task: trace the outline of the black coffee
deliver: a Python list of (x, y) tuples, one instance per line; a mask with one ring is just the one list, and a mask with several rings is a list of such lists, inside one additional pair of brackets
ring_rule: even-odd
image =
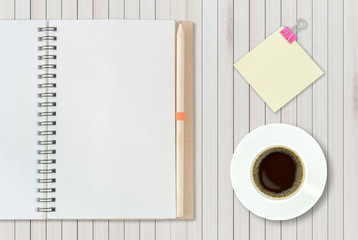
[(302, 163), (300, 159), (296, 153), (289, 149), (285, 147), (273, 147), (266, 150), (259, 155), (255, 161), (252, 169), (253, 179), (256, 186), (260, 191), (267, 195), (271, 197), (277, 198), (281, 198), (289, 196), (295, 192), (300, 186), (302, 182), (303, 178), (303, 168)]

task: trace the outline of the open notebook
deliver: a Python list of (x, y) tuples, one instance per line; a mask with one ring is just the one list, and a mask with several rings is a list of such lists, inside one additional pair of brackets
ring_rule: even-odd
[[(159, 219), (176, 218), (175, 117), (175, 51), (176, 21), (96, 20), (49, 20), (15, 21), (1, 20), (0, 25), (1, 36), (0, 41), (0, 172), (0, 219)], [(186, 80), (186, 137), (185, 162), (186, 173), (185, 218), (192, 218), (192, 23), (185, 23), (187, 56)]]

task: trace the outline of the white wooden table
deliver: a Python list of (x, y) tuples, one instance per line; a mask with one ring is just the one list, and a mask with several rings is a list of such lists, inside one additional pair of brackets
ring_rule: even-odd
[[(311, 0), (211, 0), (46, 0), (0, 0), (0, 19), (75, 19), (104, 18), (149, 19), (166, 19), (189, 20), (195, 22), (195, 67), (195, 220), (187, 221), (0, 221), (0, 240), (51, 239), (86, 239), (107, 240), (124, 239), (128, 240), (147, 239), (167, 240), (172, 239), (204, 240), (219, 239), (252, 239), (295, 239), (299, 240), (320, 239), (356, 239), (358, 220), (358, 49), (358, 1), (352, 0)], [(275, 222), (262, 219), (248, 212), (240, 203), (234, 194), (229, 180), (229, 167), (234, 148), (247, 133), (259, 126), (275, 122), (284, 122), (296, 125), (311, 133), (319, 142), (328, 158), (329, 176), (326, 190), (317, 205), (303, 216), (289, 221)], [(326, 74), (275, 115), (271, 111), (233, 68), (232, 64), (281, 25), (293, 25), (299, 17), (309, 22), (308, 29), (298, 34), (298, 41), (324, 70)]]

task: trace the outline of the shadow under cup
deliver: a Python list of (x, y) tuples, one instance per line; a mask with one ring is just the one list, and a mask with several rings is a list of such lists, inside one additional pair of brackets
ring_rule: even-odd
[(287, 147), (279, 146), (273, 146), (261, 152), (255, 160), (251, 170), (252, 172), (252, 177), (255, 187), (263, 194), (272, 198), (285, 198), (294, 194), (302, 185), (304, 174), (304, 168), (301, 160), (297, 153)]

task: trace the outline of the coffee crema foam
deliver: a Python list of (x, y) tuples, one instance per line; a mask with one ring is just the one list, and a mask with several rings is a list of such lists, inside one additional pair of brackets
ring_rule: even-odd
[(293, 151), (285, 147), (278, 146), (272, 147), (265, 150), (256, 158), (252, 168), (252, 177), (255, 184), (259, 191), (272, 198), (282, 198), (289, 197), (298, 190), (302, 183), (304, 174), (303, 164), (299, 156)]

